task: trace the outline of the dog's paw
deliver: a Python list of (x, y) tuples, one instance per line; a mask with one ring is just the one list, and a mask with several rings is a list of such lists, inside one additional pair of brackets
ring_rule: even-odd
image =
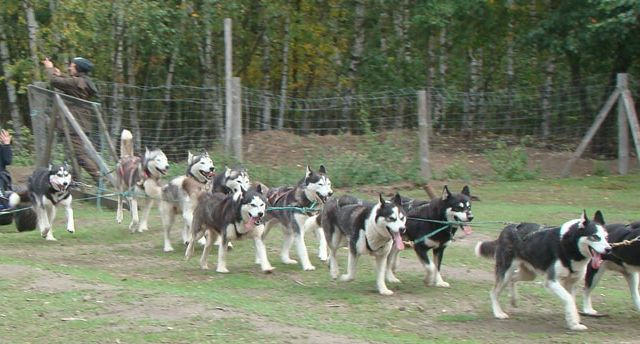
[(347, 282), (349, 281), (353, 281), (354, 279), (354, 278), (347, 274), (344, 274), (340, 276), (340, 280), (343, 281)]
[(164, 252), (173, 252), (174, 250), (175, 249), (171, 246), (165, 246), (163, 249)]
[(507, 319), (509, 318), (508, 314), (502, 311), (494, 311), (494, 317), (498, 319)]
[(68, 228), (67, 230), (68, 232), (73, 234), (74, 232), (75, 234), (75, 229), (73, 228)]
[(312, 265), (307, 265), (309, 266), (303, 266), (303, 270), (306, 271), (312, 271), (316, 270), (316, 267)]
[(216, 270), (216, 272), (221, 273), (229, 273), (229, 270), (227, 268), (223, 268), (219, 267)]
[[(203, 237), (199, 239), (198, 242), (199, 245), (204, 246), (206, 243), (206, 239), (207, 238)], [(187, 244), (188, 246), (188, 241)]]
[(569, 329), (573, 331), (583, 331), (588, 329), (587, 326), (580, 324), (569, 325)]
[(450, 286), (451, 285), (447, 282), (442, 281), (435, 284), (436, 287), (446, 288), (449, 288)]
[(272, 273), (275, 269), (274, 267), (270, 266), (269, 267), (263, 268), (262, 267), (262, 272), (266, 274), (268, 274)]
[(201, 269), (204, 270), (209, 270), (209, 268), (208, 264), (201, 264)]
[(328, 255), (318, 255), (319, 260), (323, 261), (324, 262), (328, 260)]
[(386, 288), (384, 289), (380, 289), (379, 292), (380, 295), (389, 296), (394, 294), (394, 292)]
[(297, 264), (298, 263), (297, 260), (292, 259), (287, 257), (283, 257), (282, 260), (283, 263), (289, 265)]
[(400, 281), (397, 277), (393, 276), (388, 276), (386, 279), (387, 282), (394, 283), (401, 283), (401, 279)]

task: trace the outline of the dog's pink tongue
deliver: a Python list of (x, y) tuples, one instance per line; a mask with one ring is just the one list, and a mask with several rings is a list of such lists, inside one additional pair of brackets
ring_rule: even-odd
[(463, 225), (463, 232), (467, 235), (468, 235), (472, 233), (472, 229), (470, 225)]
[(591, 258), (591, 267), (594, 269), (599, 269), (600, 266), (603, 260), (600, 254), (598, 253), (594, 253), (594, 254)]
[(249, 221), (245, 224), (245, 227), (249, 230), (253, 229), (258, 218), (256, 217), (250, 217)]
[(395, 232), (397, 233), (393, 233), (393, 239), (397, 249), (399, 250), (403, 250), (404, 248), (404, 243), (400, 234), (400, 233)]

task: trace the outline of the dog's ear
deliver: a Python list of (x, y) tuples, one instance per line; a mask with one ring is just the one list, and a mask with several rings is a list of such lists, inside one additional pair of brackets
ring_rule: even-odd
[(327, 174), (326, 170), (324, 165), (320, 165), (319, 168), (319, 173), (326, 174)]
[(599, 210), (597, 210), (594, 216), (594, 222), (598, 223), (601, 225), (605, 225), (605, 223), (603, 215), (601, 211)]
[(447, 185), (445, 185), (443, 189), (442, 200), (446, 200), (447, 198), (451, 196), (451, 194), (449, 190)]
[(471, 197), (470, 190), (468, 186), (466, 185), (465, 185), (460, 193), (469, 197)]
[(385, 201), (383, 197), (382, 193), (379, 193), (379, 203), (383, 206), (384, 206), (386, 202)]
[(190, 165), (193, 161), (193, 157), (194, 157), (192, 153), (189, 151), (188, 150), (188, 155), (187, 164), (189, 164)]
[(309, 166), (308, 164), (306, 167), (305, 179), (310, 177), (313, 172)]
[(235, 191), (232, 197), (235, 202), (238, 202), (243, 196), (243, 191), (241, 187), (240, 189)]
[(400, 208), (402, 208), (402, 199), (399, 193), (397, 191), (395, 195), (394, 194), (393, 203), (395, 204)]
[(258, 192), (260, 194), (264, 193), (262, 191), (262, 189), (261, 184), (258, 183), (255, 189), (257, 193)]
[(588, 217), (587, 216), (586, 211), (584, 208), (578, 225), (578, 227), (581, 229), (586, 227), (589, 221)]

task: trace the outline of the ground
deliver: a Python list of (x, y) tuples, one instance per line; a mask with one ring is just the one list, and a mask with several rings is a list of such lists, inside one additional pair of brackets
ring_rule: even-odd
[[(91, 318), (122, 318), (128, 321), (114, 324), (128, 331), (136, 319), (152, 319), (151, 323), (138, 330), (145, 332), (175, 331), (172, 326), (164, 325), (196, 317), (198, 323), (208, 323), (228, 319), (250, 323), (257, 332), (277, 338), (286, 343), (361, 343), (353, 338), (271, 319), (238, 309), (200, 302), (197, 298), (177, 295), (169, 297), (138, 289), (126, 290), (131, 302), (115, 302), (124, 291), (112, 283), (86, 282), (64, 273), (39, 268), (38, 264), (79, 267), (104, 271), (121, 280), (133, 280), (166, 283), (176, 275), (185, 273), (184, 262), (179, 255), (164, 255), (160, 253), (159, 228), (142, 235), (142, 239), (111, 245), (96, 243), (74, 244), (67, 238), (54, 245), (46, 245), (34, 252), (29, 245), (18, 245), (1, 248), (6, 257), (28, 257), (36, 263), (31, 266), (0, 262), (0, 281), (29, 281), (24, 285), (10, 285), (28, 292), (58, 293), (76, 291), (78, 303), (99, 305), (99, 309), (90, 313), (79, 311), (67, 314), (55, 314), (55, 321), (68, 322), (81, 322)], [(453, 333), (461, 339), (483, 341), (494, 332), (512, 334), (516, 341), (523, 335), (523, 342), (530, 342), (538, 332), (558, 336), (557, 342), (572, 342), (564, 329), (560, 307), (554, 300), (553, 307), (537, 309), (536, 299), (525, 295), (520, 309), (513, 311), (515, 319), (497, 322), (487, 314), (488, 295), (483, 291), (484, 299), (433, 305), (433, 300), (424, 299), (424, 295), (414, 290), (423, 288), (419, 279), (424, 270), (410, 253), (401, 257), (401, 275), (416, 275), (416, 281), (404, 281), (396, 298), (380, 298), (381, 307), (389, 308), (389, 312), (411, 312), (421, 319), (418, 324), (401, 324), (398, 331), (406, 327), (421, 326), (429, 332), (434, 325), (442, 333)], [(304, 160), (309, 152), (320, 147), (355, 147), (363, 143), (363, 136), (312, 136), (303, 138), (280, 132), (264, 132), (249, 136), (245, 159), (252, 161), (268, 161), (276, 165)], [(441, 138), (430, 154), (434, 170), (440, 171), (450, 165), (453, 156), (464, 159), (464, 164), (476, 175), (488, 175), (492, 173), (481, 146), (461, 144), (459, 139)], [(540, 167), (541, 177), (548, 178), (557, 177), (572, 154), (571, 150), (553, 151), (544, 148), (528, 147), (527, 151), (531, 166)], [(445, 280), (460, 284), (480, 283), (485, 287), (490, 285), (494, 278), (489, 268), (482, 270), (460, 266), (445, 266)], [(617, 331), (627, 328), (636, 328), (638, 317), (630, 311), (630, 315), (599, 319), (585, 318), (584, 323), (601, 331)], [(306, 274), (292, 268), (284, 272), (279, 266), (280, 272), (263, 277), (267, 279), (287, 279), (303, 287), (310, 283)], [(452, 250), (469, 251), (477, 241), (490, 238), (487, 234), (476, 233), (470, 238), (460, 237)], [(580, 159), (572, 170), (572, 176), (583, 176), (594, 173), (594, 159)], [(484, 314), (475, 321), (447, 322), (432, 320), (447, 314), (457, 315), (463, 313)], [(198, 271), (193, 262), (187, 272), (189, 279), (205, 283), (220, 277)], [(25, 183), (33, 168), (10, 166), (15, 183)], [(328, 314), (346, 312), (347, 306), (339, 301), (332, 301), (325, 305)], [(433, 290), (440, 297), (446, 299), (460, 297), (454, 288)], [(398, 188), (394, 186), (364, 186), (359, 191), (373, 194), (381, 190)], [(104, 220), (113, 223), (113, 218), (105, 219), (84, 217), (83, 224), (103, 225)], [(617, 337), (612, 342), (631, 342), (636, 334), (629, 332), (629, 336)], [(269, 256), (277, 262), (278, 245), (274, 244), (269, 250)], [(611, 172), (615, 172), (615, 161), (604, 162)], [(11, 310), (0, 310), (0, 319), (7, 316)], [(616, 283), (622, 283), (620, 276), (611, 276)], [(126, 234), (125, 224), (117, 227)], [(369, 294), (370, 284), (363, 284)], [(137, 252), (133, 260), (130, 252)], [(509, 342), (503, 338), (499, 342)], [(413, 187), (408, 184), (401, 187)]]

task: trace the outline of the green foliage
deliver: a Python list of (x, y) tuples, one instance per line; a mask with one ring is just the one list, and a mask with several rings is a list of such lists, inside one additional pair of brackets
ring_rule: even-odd
[(455, 162), (445, 168), (442, 172), (446, 178), (451, 179), (458, 180), (471, 181), (471, 175), (467, 167), (463, 164), (459, 162)]
[(528, 156), (525, 149), (522, 145), (515, 146), (511, 148), (503, 141), (497, 141), (495, 149), (485, 152), (485, 155), (497, 177), (498, 180), (511, 181), (516, 181), (534, 179), (539, 175), (539, 170), (530, 170), (528, 166)]
[(593, 164), (593, 175), (598, 176), (606, 176), (610, 175), (609, 165), (606, 161), (596, 160), (595, 160)]
[[(23, 126), (20, 131), (20, 141), (18, 146), (14, 138), (12, 144), (13, 160), (12, 164), (19, 166), (32, 166), (34, 163), (35, 156), (33, 151), (34, 147), (34, 138), (30, 131), (28, 127)], [(11, 122), (8, 122), (7, 126), (7, 130), (15, 139), (16, 134), (12, 128)]]

